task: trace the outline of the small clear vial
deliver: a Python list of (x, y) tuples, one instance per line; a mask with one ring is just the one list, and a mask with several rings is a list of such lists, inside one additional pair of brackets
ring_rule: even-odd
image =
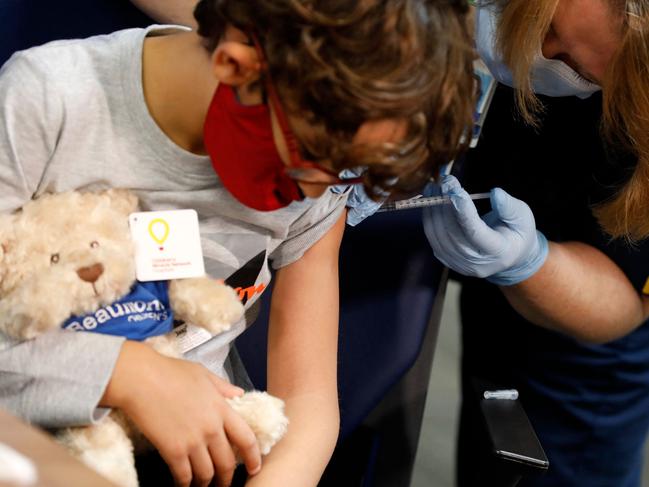
[(504, 390), (484, 391), (483, 395), (484, 399), (495, 399), (514, 400), (518, 399), (519, 394), (516, 389), (502, 389)]

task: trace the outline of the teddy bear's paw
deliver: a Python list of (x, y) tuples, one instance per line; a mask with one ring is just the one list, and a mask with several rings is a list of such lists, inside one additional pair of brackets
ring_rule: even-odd
[(247, 392), (241, 396), (232, 398), (227, 400), (230, 405), (246, 422), (250, 426), (256, 437), (262, 455), (267, 455), (275, 444), (283, 437), (287, 430), (288, 424), (288, 419), (284, 412), (284, 402), (280, 399), (260, 391)]
[(53, 323), (48, 316), (36, 317), (29, 314), (6, 313), (0, 323), (0, 331), (11, 337), (21, 340), (30, 340), (37, 337), (50, 330), (58, 328), (61, 322)]
[(106, 417), (95, 425), (76, 428), (67, 428), (57, 433), (57, 440), (61, 443), (77, 458), (91, 468), (117, 485), (123, 487), (139, 487), (138, 479), (134, 461), (133, 448), (131, 441), (122, 427), (111, 415)]
[(173, 333), (169, 334), (156, 336), (145, 339), (145, 343), (146, 343), (159, 353), (169, 357), (180, 358), (182, 354), (179, 348), (178, 343)]
[(197, 278), (174, 281), (170, 284), (169, 292), (172, 308), (176, 316), (185, 321), (204, 328), (213, 334), (217, 334), (226, 331), (243, 316), (244, 308), (233, 289), (228, 286), (209, 278)]
[(47, 328), (38, 324), (32, 322), (28, 325), (21, 328), (17, 334), (17, 338), (24, 340), (30, 340), (35, 338), (39, 336), (45, 332)]
[(115, 454), (115, 452), (111, 453), (100, 451), (88, 451), (80, 459), (98, 473), (120, 487), (139, 487), (137, 472), (135, 468), (134, 460), (130, 460), (130, 464), (128, 459)]
[(211, 298), (201, 304), (193, 320), (190, 320), (191, 323), (204, 328), (214, 335), (228, 331), (231, 327), (235, 323), (242, 317), (242, 306), (238, 303), (226, 303), (225, 305), (219, 304), (218, 298)]
[(23, 340), (34, 338), (50, 330), (59, 329), (61, 325), (70, 315), (70, 307), (58, 300), (53, 298), (46, 293), (41, 292), (37, 286), (26, 285), (2, 298), (0, 302), (0, 330), (12, 337)]

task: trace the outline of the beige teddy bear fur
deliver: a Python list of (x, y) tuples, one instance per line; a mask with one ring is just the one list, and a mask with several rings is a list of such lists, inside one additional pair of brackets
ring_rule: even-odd
[[(16, 339), (27, 340), (51, 330), (70, 333), (60, 329), (63, 322), (73, 315), (84, 315), (110, 304), (128, 293), (135, 281), (134, 249), (128, 225), (128, 215), (137, 210), (137, 197), (125, 190), (110, 190), (101, 192), (70, 192), (44, 196), (29, 202), (18, 212), (0, 217), (0, 331)], [(133, 454), (142, 442), (128, 420), (117, 410), (95, 425), (65, 429), (56, 436), (74, 455), (105, 476), (124, 487), (136, 487), (138, 483)], [(169, 296), (174, 318), (205, 328), (214, 335), (227, 330), (242, 316), (243, 307), (231, 288), (213, 279), (204, 277), (170, 281)], [(250, 392), (228, 402), (246, 420), (256, 434), (261, 453), (266, 455), (285, 432), (288, 421), (284, 414), (282, 401), (263, 392)], [(159, 353), (179, 357), (172, 334), (147, 340)]]

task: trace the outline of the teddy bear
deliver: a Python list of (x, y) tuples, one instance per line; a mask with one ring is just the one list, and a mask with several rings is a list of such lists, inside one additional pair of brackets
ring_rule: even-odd
[[(29, 340), (49, 331), (59, 329), (61, 333), (70, 333), (84, 324), (86, 329), (97, 326), (125, 308), (126, 304), (115, 304), (139, 285), (135, 273), (134, 246), (130, 236), (128, 215), (138, 210), (138, 198), (128, 190), (110, 189), (96, 192), (69, 192), (45, 195), (30, 201), (13, 214), (0, 215), (0, 331), (15, 340)], [(147, 447), (147, 442), (125, 415), (115, 409), (110, 414), (95, 425), (62, 429), (54, 435), (70, 452), (91, 467), (120, 486), (136, 487), (138, 482), (133, 453)], [(217, 280), (205, 277), (173, 280), (164, 283), (168, 297), (168, 309), (158, 300), (149, 301), (147, 310), (139, 300), (130, 305), (163, 320), (181, 321), (204, 328), (213, 335), (223, 332), (243, 316), (243, 307), (233, 289)], [(262, 454), (267, 454), (271, 448), (285, 433), (288, 421), (284, 413), (282, 401), (264, 392), (253, 391), (227, 401), (231, 407), (244, 418), (255, 434)], [(158, 352), (174, 357), (180, 357), (173, 331), (145, 339)]]

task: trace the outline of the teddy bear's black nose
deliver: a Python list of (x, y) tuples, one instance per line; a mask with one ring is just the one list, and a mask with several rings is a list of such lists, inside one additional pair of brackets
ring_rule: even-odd
[(77, 273), (80, 278), (84, 281), (92, 283), (96, 282), (98, 278), (102, 275), (104, 271), (104, 267), (100, 262), (91, 266), (81, 268), (77, 269)]

